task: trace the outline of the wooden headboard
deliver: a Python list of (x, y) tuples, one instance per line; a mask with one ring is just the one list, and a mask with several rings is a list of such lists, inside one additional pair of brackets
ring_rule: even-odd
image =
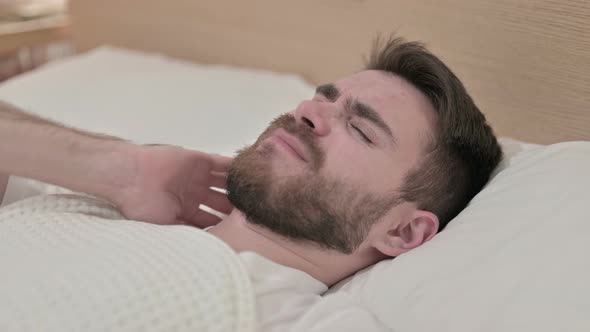
[(586, 0), (432, 0), (424, 1), (402, 0), (255, 0), (246, 1), (228, 0), (71, 0), (74, 39), (79, 50), (86, 50), (104, 44), (160, 53), (202, 63), (219, 63), (297, 73), (314, 83), (328, 82), (360, 69), (377, 33), (388, 35), (393, 33), (411, 40), (422, 40), (456, 72), (490, 121), (498, 134), (537, 143), (550, 143), (568, 140), (590, 140), (590, 1)]

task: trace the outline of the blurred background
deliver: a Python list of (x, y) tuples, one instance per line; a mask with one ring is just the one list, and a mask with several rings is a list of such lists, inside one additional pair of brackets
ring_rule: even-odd
[(69, 19), (67, 9), (67, 0), (0, 0), (0, 82), (4, 80), (37, 67), (49, 61), (72, 54), (73, 50), (69, 30)]

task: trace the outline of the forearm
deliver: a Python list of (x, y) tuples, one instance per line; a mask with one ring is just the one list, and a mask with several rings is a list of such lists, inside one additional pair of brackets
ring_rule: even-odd
[(97, 135), (65, 127), (22, 112), (9, 105), (0, 102), (0, 174), (11, 174), (31, 178), (109, 199), (119, 190), (126, 186), (134, 172), (134, 157), (135, 145), (112, 137)]

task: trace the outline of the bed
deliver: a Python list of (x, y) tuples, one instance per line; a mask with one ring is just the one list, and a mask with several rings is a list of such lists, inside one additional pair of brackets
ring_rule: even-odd
[[(590, 287), (590, 262), (586, 257), (590, 249), (590, 214), (588, 210), (590, 178), (590, 3), (583, 0), (559, 1), (479, 1), (457, 0), (434, 1), (338, 0), (284, 2), (265, 0), (249, 1), (104, 1), (72, 0), (73, 39), (81, 55), (49, 65), (0, 85), (0, 99), (41, 115), (79, 128), (116, 135), (141, 143), (165, 143), (229, 155), (254, 140), (272, 117), (292, 109), (299, 101), (313, 95), (314, 85), (332, 81), (360, 68), (376, 34), (392, 34), (423, 41), (457, 73), (501, 138), (506, 156), (490, 183), (448, 227), (423, 247), (360, 272), (330, 289), (324, 297), (329, 300), (347, 295), (393, 331), (590, 331)], [(5, 197), (5, 204), (42, 190), (52, 192), (61, 190), (24, 179), (10, 178), (19, 188)]]

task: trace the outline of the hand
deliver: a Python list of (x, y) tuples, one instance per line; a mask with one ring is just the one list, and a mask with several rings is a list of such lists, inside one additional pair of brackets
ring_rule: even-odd
[(114, 202), (125, 216), (130, 219), (158, 224), (188, 224), (202, 228), (214, 225), (219, 222), (220, 218), (199, 208), (201, 204), (228, 215), (232, 207), (225, 194), (211, 189), (209, 187), (226, 188), (227, 172), (231, 163), (231, 158), (208, 154), (172, 146), (160, 146), (140, 146), (135, 154), (135, 165), (131, 179), (116, 196)]

